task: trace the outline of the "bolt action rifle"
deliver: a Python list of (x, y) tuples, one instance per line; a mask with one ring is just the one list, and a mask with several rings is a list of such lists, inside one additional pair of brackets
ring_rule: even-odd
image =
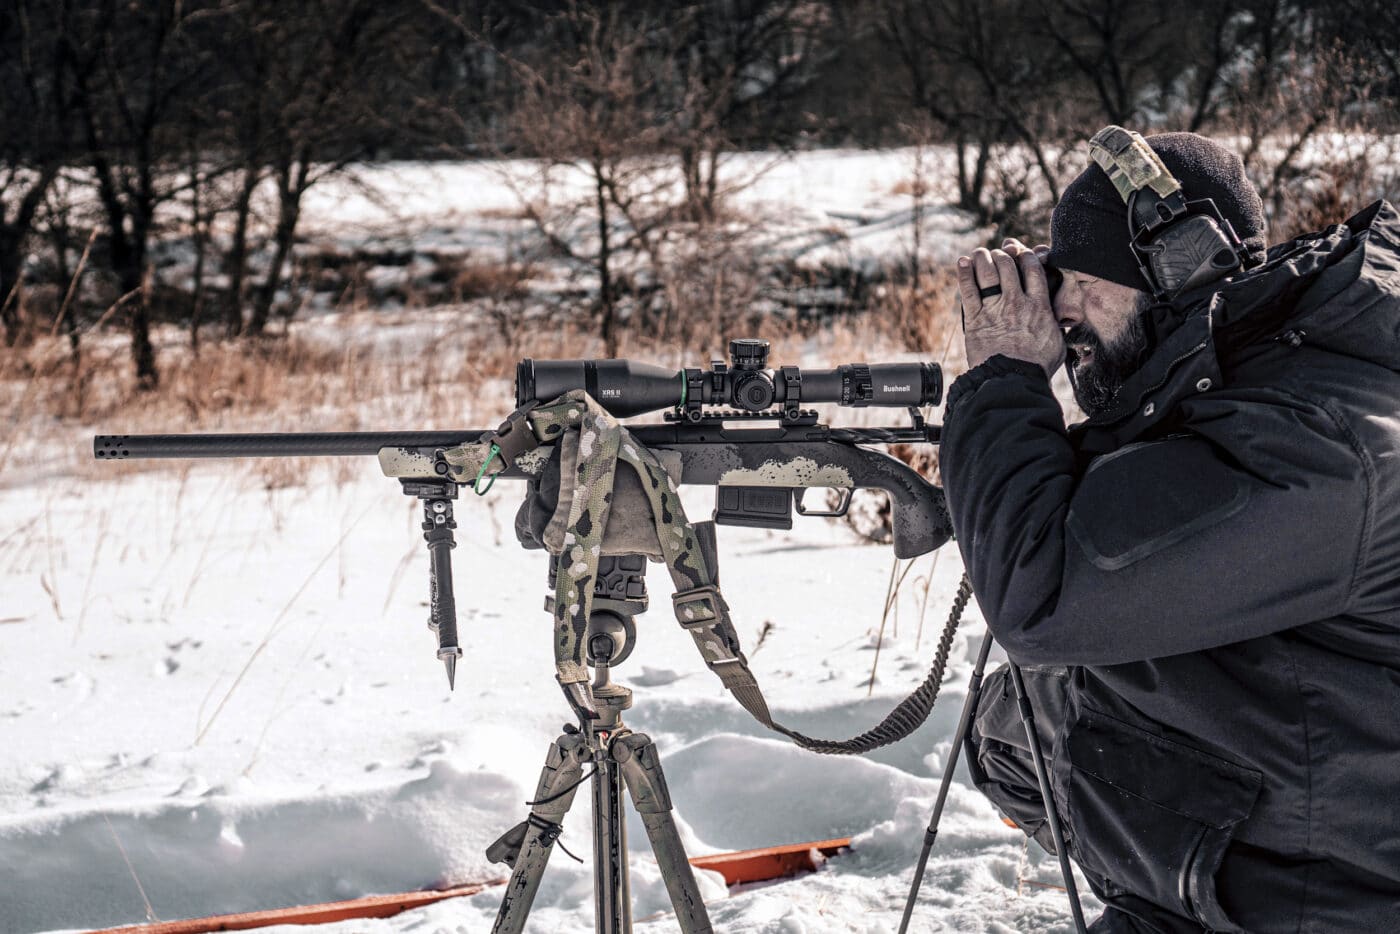
[[(451, 684), (460, 653), (450, 553), (455, 544), (454, 503), (463, 484), (484, 493), (497, 478), (539, 481), (556, 446), (541, 442), (530, 430), (530, 418), (540, 405), (580, 389), (617, 419), (667, 409), (662, 424), (628, 425), (627, 432), (646, 449), (679, 464), (678, 483), (716, 487), (715, 524), (791, 530), (793, 511), (806, 516), (844, 516), (854, 489), (885, 490), (891, 502), (893, 547), (897, 557), (910, 558), (939, 548), (953, 534), (941, 491), (900, 460), (862, 445), (938, 442), (938, 427), (926, 424), (917, 407), (936, 404), (942, 395), (942, 373), (935, 363), (853, 364), (827, 369), (767, 368), (768, 342), (748, 339), (730, 341), (730, 363), (714, 360), (709, 370), (689, 368), (678, 371), (628, 360), (522, 360), (516, 367), (517, 410), (496, 430), (313, 433), (98, 435), (93, 442), (97, 460), (377, 455), (384, 474), (399, 480), (404, 493), (423, 501), (425, 538), (430, 555), (430, 622)], [(819, 422), (817, 413), (802, 406), (817, 403), (908, 408), (910, 425), (884, 428), (831, 428)], [(836, 502), (809, 507), (805, 494), (810, 489), (835, 491)], [(451, 456), (466, 451), (482, 452), (474, 459)]]

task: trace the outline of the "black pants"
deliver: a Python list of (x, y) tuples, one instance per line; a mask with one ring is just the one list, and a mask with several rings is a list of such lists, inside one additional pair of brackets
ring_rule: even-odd
[[(986, 677), (965, 752), (973, 782), (1005, 816), (1040, 844), (1047, 852), (1055, 853), (1025, 728), (1020, 716), (1007, 666), (1000, 666)], [(1196, 934), (1205, 928), (1141, 899), (1122, 894), (1091, 873), (1084, 872), (1093, 890), (1107, 905), (1103, 915), (1089, 927), (1092, 934)], [(1052, 773), (1055, 736), (1068, 717), (1068, 687), (1072, 672), (1067, 668), (1022, 667), (1022, 674), (1034, 715), (1040, 748)], [(1080, 842), (1070, 838), (1067, 843), (1072, 858)]]

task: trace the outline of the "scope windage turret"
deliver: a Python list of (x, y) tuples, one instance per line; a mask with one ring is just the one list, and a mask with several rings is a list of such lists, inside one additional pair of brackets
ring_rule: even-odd
[(516, 384), (517, 405), (548, 401), (574, 389), (583, 389), (616, 417), (629, 417), (663, 409), (682, 408), (697, 417), (701, 406), (728, 406), (747, 412), (764, 412), (776, 406), (791, 414), (804, 404), (833, 403), (846, 406), (921, 406), (938, 404), (942, 395), (942, 372), (935, 363), (849, 364), (829, 369), (802, 369), (790, 366), (767, 370), (768, 341), (742, 338), (729, 342), (730, 364), (715, 360), (710, 370), (688, 369), (673, 371), (651, 364), (619, 359), (587, 360), (523, 360), (517, 365)]

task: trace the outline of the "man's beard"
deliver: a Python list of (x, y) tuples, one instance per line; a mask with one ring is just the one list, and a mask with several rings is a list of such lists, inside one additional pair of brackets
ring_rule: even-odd
[[(1086, 321), (1074, 326), (1064, 335), (1068, 350), (1067, 369), (1076, 400), (1081, 409), (1091, 417), (1105, 412), (1112, 406), (1125, 382), (1138, 368), (1148, 342), (1145, 325), (1146, 313), (1151, 304), (1150, 296), (1142, 294), (1137, 297), (1130, 320), (1122, 332), (1109, 343), (1103, 342), (1095, 331)], [(1088, 360), (1080, 365), (1080, 355), (1072, 348), (1079, 345), (1087, 347), (1090, 351)]]

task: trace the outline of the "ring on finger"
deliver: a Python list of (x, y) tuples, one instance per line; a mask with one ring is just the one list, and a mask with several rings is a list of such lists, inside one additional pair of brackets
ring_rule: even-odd
[(997, 284), (978, 289), (979, 298), (984, 299), (1002, 294), (1002, 287), (998, 284)]

